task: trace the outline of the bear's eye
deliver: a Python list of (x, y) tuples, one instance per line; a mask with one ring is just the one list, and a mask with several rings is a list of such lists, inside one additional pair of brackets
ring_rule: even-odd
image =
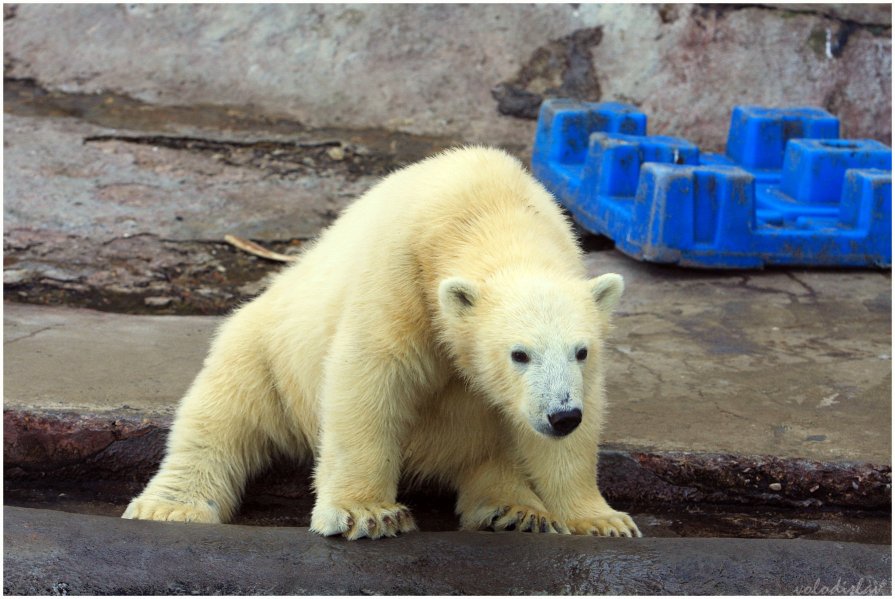
[(529, 355), (525, 352), (520, 350), (516, 350), (511, 352), (511, 357), (514, 362), (522, 364), (529, 363), (530, 359)]
[(579, 361), (583, 361), (587, 358), (588, 352), (586, 348), (582, 348), (577, 351), (576, 355), (576, 359)]

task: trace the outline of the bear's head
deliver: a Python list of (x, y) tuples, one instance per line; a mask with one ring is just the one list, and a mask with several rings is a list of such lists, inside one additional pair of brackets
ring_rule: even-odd
[(457, 276), (446, 279), (439, 284), (439, 302), (442, 341), (447, 345), (457, 367), (471, 385), (515, 422), (550, 437), (563, 437), (574, 431), (586, 416), (586, 399), (598, 392), (602, 340), (608, 324), (608, 318), (623, 292), (623, 278), (616, 274), (606, 274), (588, 281), (559, 279), (516, 272), (496, 275), (481, 283)]

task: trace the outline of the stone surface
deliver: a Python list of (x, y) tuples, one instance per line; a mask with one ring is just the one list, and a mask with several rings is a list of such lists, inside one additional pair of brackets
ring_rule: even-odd
[[(668, 449), (721, 451), (807, 457), (820, 460), (856, 460), (889, 463), (891, 459), (891, 277), (888, 272), (827, 270), (772, 270), (760, 272), (691, 271), (635, 262), (611, 251), (588, 254), (591, 272), (618, 272), (626, 278), (626, 291), (617, 313), (607, 380), (610, 402), (607, 437), (636, 446), (658, 446)], [(613, 430), (624, 431), (622, 438), (614, 436)]]
[[(289, 144), (279, 147), (257, 150), (269, 159), (253, 162), (253, 143), (237, 137), (236, 145), (207, 140), (167, 142), (165, 137), (151, 144), (139, 137), (134, 141), (116, 131), (71, 118), (40, 118), (5, 114), (4, 119), (4, 230), (7, 234), (21, 229), (46, 230), (100, 242), (149, 233), (168, 240), (222, 240), (227, 233), (258, 239), (289, 239), (315, 236), (349, 202), (371, 186), (376, 177), (368, 175), (351, 176), (342, 166), (332, 169), (332, 160), (319, 160), (328, 147), (297, 148)], [(278, 148), (284, 154), (290, 146), (295, 157), (277, 163), (269, 158)]]
[(369, 542), (317, 537), (305, 529), (146, 522), (10, 507), (4, 509), (4, 593), (9, 594), (242, 594), (288, 595), (297, 594), (477, 594), (818, 594), (837, 586), (838, 593), (888, 594), (892, 585), (890, 547), (837, 542), (792, 540), (643, 538), (633, 539), (570, 537), (516, 533), (413, 533), (399, 538)]
[[(586, 255), (590, 273), (619, 272), (626, 278), (626, 292), (618, 311), (607, 357), (608, 416), (604, 442), (641, 449), (797, 457), (821, 461), (846, 461), (890, 464), (891, 444), (891, 279), (888, 273), (853, 271), (694, 272), (638, 263), (609, 250)], [(98, 411), (131, 408), (157, 414), (171, 408), (198, 371), (217, 319), (115, 315), (5, 304), (5, 406)]]
[(290, 118), (311, 126), (376, 127), (499, 144), (530, 144), (534, 123), (507, 114), (530, 118), (538, 96), (570, 94), (636, 103), (650, 114), (653, 133), (674, 133), (713, 151), (722, 148), (733, 104), (821, 105), (842, 117), (847, 134), (891, 142), (891, 20), (884, 9), (811, 6), (793, 9), (776, 5), (572, 5), (487, 5), (303, 6), (23, 5), (9, 8), (5, 21), (5, 76), (34, 79), (49, 89), (90, 93), (113, 91), (156, 105), (205, 105), (252, 106), (258, 112)]
[(279, 266), (234, 250), (222, 242), (226, 233), (269, 242), (289, 254), (333, 221), (342, 208), (390, 170), (451, 145), (450, 140), (369, 131), (309, 130), (292, 121), (272, 121), (246, 113), (198, 108), (179, 110), (159, 109), (115, 96), (51, 94), (32, 85), (13, 82), (6, 87), (4, 200), (4, 285), (9, 297), (28, 302), (85, 305), (114, 311), (218, 314), (257, 292), (264, 275)]

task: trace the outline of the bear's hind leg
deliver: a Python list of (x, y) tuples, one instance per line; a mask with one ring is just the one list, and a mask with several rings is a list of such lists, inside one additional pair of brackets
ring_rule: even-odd
[(179, 408), (169, 438), (165, 457), (158, 472), (139, 496), (132, 500), (122, 517), (128, 519), (160, 520), (217, 523), (229, 521), (237, 510), (247, 478), (267, 464), (273, 447), (286, 445), (284, 418), (275, 393), (263, 372), (251, 372), (246, 367), (225, 369), (209, 365), (200, 374)]
[[(172, 458), (164, 462), (162, 467), (144, 491), (129, 504), (122, 517), (128, 519), (214, 523), (226, 522), (230, 517), (238, 500), (234, 482), (222, 469), (211, 466), (212, 462), (198, 452), (172, 453)], [(198, 460), (197, 465), (188, 465), (194, 459)]]

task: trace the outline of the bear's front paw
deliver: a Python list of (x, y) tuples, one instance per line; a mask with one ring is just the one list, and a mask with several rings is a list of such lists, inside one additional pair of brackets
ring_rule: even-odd
[(463, 516), (461, 520), (461, 528), (469, 530), (517, 531), (524, 532), (569, 534), (570, 530), (565, 524), (548, 513), (524, 505), (506, 504), (502, 506), (482, 506)]
[(190, 502), (179, 502), (156, 497), (140, 497), (133, 499), (121, 517), (127, 519), (210, 523), (221, 523), (221, 519), (215, 504), (210, 501), (204, 503)]
[(593, 517), (570, 520), (565, 522), (572, 534), (580, 535), (642, 537), (641, 533), (635, 523), (627, 513), (612, 510)]
[(310, 530), (324, 536), (341, 534), (349, 540), (354, 540), (364, 537), (373, 539), (396, 536), (400, 533), (410, 532), (417, 528), (408, 508), (400, 503), (373, 503), (342, 506), (315, 506), (312, 514)]

